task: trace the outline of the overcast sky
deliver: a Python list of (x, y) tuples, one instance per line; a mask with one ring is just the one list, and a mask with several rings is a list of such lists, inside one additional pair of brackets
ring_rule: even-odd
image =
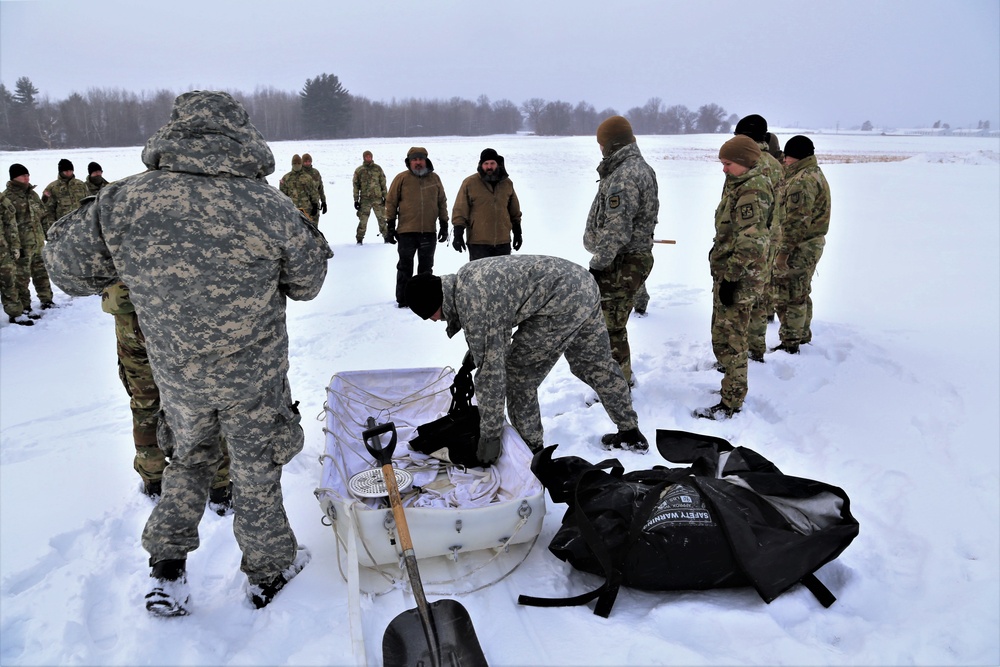
[(772, 126), (853, 127), (869, 120), (877, 126), (926, 127), (941, 119), (957, 129), (986, 120), (1000, 128), (1000, 2), (996, 0), (493, 0), (426, 0), (419, 2), (381, 0), (0, 0), (0, 79), (10, 90), (22, 75), (53, 101), (96, 87), (141, 91), (217, 88), (250, 92), (259, 87), (299, 92), (306, 79), (322, 73), (336, 74), (350, 93), (374, 100), (421, 98), (509, 99), (519, 105), (531, 97), (612, 108), (622, 113), (655, 97), (693, 109), (711, 102), (741, 116), (759, 112)]

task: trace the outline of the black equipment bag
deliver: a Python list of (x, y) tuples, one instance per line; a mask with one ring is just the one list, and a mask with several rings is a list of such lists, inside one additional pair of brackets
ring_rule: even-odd
[(850, 512), (850, 501), (844, 490), (821, 482), (784, 475), (767, 459), (750, 449), (732, 446), (721, 438), (681, 431), (657, 430), (657, 450), (670, 462), (691, 464), (683, 468), (656, 467), (627, 473), (619, 461), (611, 458), (595, 465), (577, 457), (552, 458), (556, 445), (536, 454), (531, 468), (555, 501), (569, 504), (561, 526), (548, 547), (555, 556), (581, 570), (606, 577), (605, 583), (594, 591), (570, 598), (547, 599), (521, 595), (519, 603), (533, 606), (560, 606), (584, 604), (596, 599), (595, 614), (608, 617), (621, 585), (644, 590), (692, 590), (752, 585), (766, 603), (801, 582), (828, 608), (836, 599), (813, 573), (839, 555), (858, 534), (859, 525)]
[(452, 396), (452, 401), (447, 414), (441, 418), (417, 427), (417, 436), (410, 440), (409, 447), (414, 450), (464, 467), (486, 467), (491, 464), (478, 461), (477, 452), (480, 433), (480, 415), (478, 407), (470, 402), (475, 393), (472, 375), (475, 365), (471, 353), (467, 353), (450, 389)]

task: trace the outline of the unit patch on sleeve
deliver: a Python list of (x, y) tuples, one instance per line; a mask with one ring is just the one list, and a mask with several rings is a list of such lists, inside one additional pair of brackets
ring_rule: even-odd
[(621, 199), (620, 195), (614, 194), (616, 195), (611, 195), (608, 199), (608, 208), (615, 209), (619, 207), (621, 203)]
[(751, 203), (741, 205), (740, 210), (741, 219), (746, 220), (751, 219), (755, 216), (754, 207), (755, 206)]

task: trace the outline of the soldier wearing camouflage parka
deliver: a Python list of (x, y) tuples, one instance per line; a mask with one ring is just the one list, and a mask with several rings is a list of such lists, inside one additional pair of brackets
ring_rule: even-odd
[(354, 207), (357, 213), (359, 223), (356, 232), (356, 242), (361, 245), (366, 234), (368, 221), (373, 212), (378, 224), (379, 232), (383, 237), (385, 243), (389, 243), (386, 233), (386, 216), (385, 209), (387, 188), (385, 175), (383, 169), (377, 164), (373, 162), (373, 153), (367, 150), (363, 154), (363, 164), (356, 168), (352, 177)]
[(766, 349), (766, 335), (768, 318), (773, 316), (775, 309), (774, 295), (775, 286), (772, 274), (775, 255), (781, 239), (783, 214), (781, 195), (784, 184), (784, 171), (782, 165), (771, 153), (770, 136), (766, 119), (759, 115), (753, 114), (740, 119), (734, 130), (734, 135), (744, 135), (755, 141), (761, 150), (760, 167), (762, 173), (770, 182), (775, 197), (770, 228), (770, 242), (766, 273), (767, 286), (762, 292), (760, 298), (751, 311), (748, 356), (756, 361), (763, 362)]
[(20, 256), (20, 236), (18, 231), (16, 209), (5, 192), (0, 194), (0, 224), (2, 224), (2, 233), (0, 233), (0, 301), (10, 323), (29, 326), (34, 323), (23, 313), (24, 309), (19, 298), (16, 281), (17, 269), (17, 261)]
[(289, 197), (297, 208), (312, 222), (318, 226), (318, 220), (321, 202), (318, 188), (312, 176), (304, 170), (301, 156), (297, 154), (292, 157), (292, 170), (284, 175), (279, 182), (279, 190)]
[(30, 286), (33, 282), (42, 309), (54, 307), (53, 296), (47, 271), (42, 258), (42, 249), (45, 243), (45, 233), (42, 227), (45, 210), (34, 186), (29, 183), (30, 175), (24, 165), (17, 164), (10, 166), (10, 180), (7, 184), (5, 192), (9, 201), (14, 205), (20, 244), (20, 256), (17, 260), (16, 282), (18, 299), (23, 308), (23, 312), (34, 320), (40, 316), (32, 314)]
[(505, 403), (512, 424), (532, 451), (539, 451), (544, 443), (537, 389), (561, 356), (565, 356), (572, 373), (596, 391), (601, 403), (620, 431), (602, 437), (605, 446), (644, 451), (649, 447), (639, 430), (630, 392), (619, 365), (612, 358), (609, 340), (600, 305), (600, 294), (592, 277), (583, 267), (561, 258), (527, 255), (486, 258), (465, 264), (457, 273), (439, 277), (420, 273), (408, 282), (406, 293), (411, 310), (425, 319), (446, 320), (449, 339), (462, 330), (476, 365), (475, 391), (480, 413), (479, 461), (492, 462), (500, 455)]
[(108, 184), (97, 197), (53, 226), (44, 256), (57, 284), (72, 295), (91, 295), (120, 280), (129, 286), (131, 300), (143, 327), (151, 366), (162, 397), (158, 441), (170, 461), (164, 473), (161, 500), (154, 508), (143, 532), (142, 545), (150, 554), (152, 589), (145, 600), (148, 612), (163, 616), (184, 614), (187, 597), (185, 566), (187, 554), (198, 546), (198, 525), (205, 508), (210, 483), (223, 459), (218, 436), (224, 434), (229, 446), (235, 515), (233, 529), (243, 555), (241, 567), (248, 580), (246, 592), (253, 606), (262, 607), (308, 562), (308, 552), (299, 548), (284, 509), (280, 483), (282, 469), (304, 446), (300, 418), (288, 381), (287, 299), (308, 300), (316, 296), (326, 276), (326, 261), (332, 254), (324, 237), (294, 206), (263, 179), (274, 170), (274, 155), (240, 103), (225, 92), (193, 91), (177, 97), (169, 122), (148, 140), (141, 156), (149, 171)]
[(313, 180), (316, 185), (320, 201), (320, 208), (315, 217), (318, 226), (318, 222), (320, 213), (326, 214), (328, 210), (324, 186), (321, 174), (318, 170), (312, 166), (313, 164), (312, 156), (308, 153), (302, 154), (302, 171), (309, 175)]
[(763, 173), (760, 161), (761, 150), (751, 138), (740, 135), (724, 143), (718, 154), (727, 178), (721, 200), (715, 214), (715, 238), (709, 257), (713, 286), (712, 344), (716, 358), (724, 373), (719, 404), (695, 411), (695, 416), (712, 419), (728, 418), (741, 410), (747, 391), (748, 342), (751, 310), (768, 284), (767, 263), (770, 237), (768, 227), (772, 217), (774, 196), (770, 181)]
[(94, 196), (105, 186), (109, 183), (103, 176), (103, 169), (97, 162), (90, 162), (88, 165), (88, 176), (84, 183), (90, 196)]
[(602, 122), (597, 131), (597, 139), (604, 157), (597, 170), (600, 176), (599, 189), (590, 209), (583, 239), (585, 248), (593, 254), (589, 267), (599, 286), (613, 353), (630, 385), (634, 383), (631, 362), (631, 355), (626, 326), (637, 294), (651, 271), (653, 264), (652, 246), (659, 205), (656, 175), (642, 157), (629, 122), (621, 116), (613, 116)]
[(77, 209), (80, 205), (83, 199), (90, 195), (85, 183), (75, 177), (73, 163), (67, 159), (61, 159), (58, 164), (58, 178), (45, 187), (41, 199), (42, 203), (45, 208), (45, 215), (43, 219), (43, 230), (47, 232), (50, 226), (58, 219)]
[(816, 160), (812, 140), (799, 134), (787, 141), (785, 148), (785, 186), (783, 194), (785, 216), (783, 236), (777, 252), (775, 275), (777, 286), (777, 309), (780, 321), (779, 337), (781, 342), (775, 349), (796, 353), (800, 345), (811, 341), (811, 322), (812, 316), (811, 281), (823, 252), (831, 214), (830, 188)]

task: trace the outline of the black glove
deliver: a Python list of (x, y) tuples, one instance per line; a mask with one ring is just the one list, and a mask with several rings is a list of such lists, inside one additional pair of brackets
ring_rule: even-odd
[(518, 251), (521, 247), (523, 242), (522, 233), (520, 222), (512, 223), (513, 239), (512, 246), (513, 250)]
[(725, 306), (732, 306), (735, 301), (735, 293), (739, 284), (739, 281), (732, 282), (725, 280), (720, 282), (719, 291), (719, 301)]
[(447, 223), (441, 220), (440, 224), (438, 236), (437, 238), (438, 242), (444, 243), (448, 241), (448, 234)]
[(397, 243), (396, 235), (396, 231), (395, 222), (390, 222), (392, 223), (387, 223), (386, 232), (385, 238), (388, 243), (393, 244)]
[(455, 236), (452, 244), (455, 250), (459, 252), (464, 252), (467, 248), (464, 238), (465, 227), (455, 227)]
[(501, 441), (499, 437), (494, 437), (486, 438), (480, 437), (477, 448), (476, 457), (479, 461), (485, 465), (492, 465), (499, 457), (502, 450)]
[(319, 212), (319, 206), (317, 205), (313, 205), (311, 209), (310, 208), (311, 213), (310, 217), (314, 220), (316, 220), (318, 216)]
[(323, 214), (327, 214), (328, 209), (326, 200), (325, 202), (324, 200), (321, 205), (321, 211)]
[(360, 202), (358, 201), (354, 201), (354, 208), (355, 210), (359, 210), (360, 208)]

